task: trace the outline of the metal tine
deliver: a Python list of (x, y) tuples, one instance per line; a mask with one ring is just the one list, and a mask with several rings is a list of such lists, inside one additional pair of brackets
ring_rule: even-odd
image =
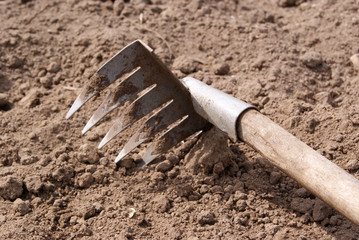
[(130, 126), (137, 121), (153, 111), (157, 108), (164, 104), (172, 99), (171, 95), (167, 90), (166, 92), (165, 86), (156, 85), (155, 87), (151, 89), (146, 93), (134, 101), (121, 115), (115, 122), (102, 140), (98, 147), (100, 149), (106, 144), (114, 137), (124, 130), (126, 128)]
[(167, 130), (164, 134), (155, 140), (146, 150), (142, 158), (142, 162), (138, 165), (144, 167), (154, 160), (158, 156), (162, 153), (177, 145), (178, 143), (192, 135), (197, 136), (199, 132), (203, 130), (203, 120), (197, 117), (189, 116), (183, 119), (176, 125)]
[[(137, 107), (140, 103), (139, 104), (139, 100), (145, 96), (156, 87), (156, 83), (147, 88), (144, 93), (131, 103), (127, 108), (122, 111), (119, 118), (117, 118), (106, 134), (105, 136), (101, 141), (98, 147), (99, 150), (117, 135), (137, 121), (139, 120), (146, 115), (145, 113), (142, 117), (134, 118), (132, 117), (134, 112), (136, 111)], [(148, 113), (151, 112), (150, 108), (149, 111)], [(130, 113), (132, 113), (131, 117)]]
[(153, 50), (139, 40), (136, 40), (124, 48), (102, 66), (90, 80), (90, 82), (83, 88), (81, 92), (78, 96), (68, 112), (65, 118), (68, 119), (90, 99), (97, 93), (106, 88), (117, 79), (123, 75), (138, 67), (139, 62), (139, 58), (143, 58), (143, 57), (148, 55), (148, 52), (152, 52)]
[(174, 111), (175, 106), (174, 106), (173, 99), (162, 108), (151, 116), (135, 134), (131, 136), (131, 137), (126, 143), (123, 147), (121, 151), (118, 155), (115, 160), (116, 164), (118, 162), (134, 149), (142, 143), (152, 137), (164, 130), (174, 123), (183, 116), (182, 111)]
[(133, 72), (125, 79), (112, 91), (111, 91), (92, 116), (82, 131), (83, 135), (106, 115), (114, 109), (119, 106), (130, 100), (134, 100), (140, 92), (147, 88), (148, 82), (145, 81), (145, 73), (140, 69), (142, 68), (138, 68)]

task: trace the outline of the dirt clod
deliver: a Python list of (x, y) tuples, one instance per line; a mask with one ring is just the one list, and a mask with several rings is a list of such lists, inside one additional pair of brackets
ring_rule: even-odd
[(23, 191), (23, 181), (17, 177), (12, 176), (8, 176), (0, 179), (0, 196), (5, 199), (12, 200), (14, 200), (22, 195)]
[(312, 210), (313, 204), (314, 206), (314, 201), (312, 199), (306, 198), (294, 198), (291, 203), (290, 205), (292, 209), (301, 213), (310, 213)]
[(73, 167), (67, 165), (62, 167), (61, 167), (57, 169), (52, 173), (52, 176), (56, 181), (64, 183), (70, 182), (74, 174), (74, 170)]
[(184, 185), (177, 186), (176, 189), (177, 195), (181, 196), (182, 197), (186, 197), (190, 196), (193, 192), (193, 188), (192, 186), (188, 184), (184, 184)]
[(214, 224), (215, 222), (215, 218), (214, 214), (209, 211), (202, 211), (198, 214), (197, 219), (198, 223), (202, 225), (209, 224)]
[(32, 108), (40, 104), (40, 98), (42, 95), (40, 91), (38, 89), (34, 88), (29, 91), (26, 96), (22, 98), (19, 102), (20, 105), (25, 107), (26, 108)]
[(44, 185), (42, 181), (41, 180), (40, 176), (33, 175), (35, 176), (29, 176), (24, 179), (24, 182), (27, 190), (32, 193), (36, 194), (40, 193), (40, 192), (44, 187)]
[(271, 172), (270, 177), (270, 183), (273, 184), (277, 184), (281, 178), (281, 173), (279, 172)]
[(79, 161), (84, 163), (93, 164), (99, 161), (99, 157), (98, 153), (94, 147), (88, 144), (82, 144), (79, 149), (81, 153), (79, 154), (78, 159)]
[(228, 63), (219, 63), (214, 65), (213, 66), (213, 72), (217, 75), (227, 75), (229, 73), (230, 69), (230, 67)]
[(191, 150), (185, 157), (186, 167), (194, 173), (202, 172), (206, 174), (214, 173), (219, 174), (223, 172), (227, 168), (231, 168), (236, 166), (232, 159), (232, 153), (230, 149), (227, 144), (227, 137), (219, 130), (214, 128), (207, 132), (206, 132)]
[(99, 91), (107, 87), (110, 83), (110, 82), (107, 76), (101, 74), (95, 73), (95, 74), (91, 76), (89, 82), (87, 86), (87, 92), (89, 93), (93, 91)]
[(76, 179), (76, 184), (81, 188), (88, 188), (94, 181), (95, 180), (91, 173), (85, 173), (83, 174)]
[(170, 208), (171, 207), (169, 199), (165, 196), (162, 195), (155, 197), (152, 202), (153, 206), (153, 209), (158, 212), (161, 213), (167, 212)]
[(332, 214), (332, 209), (327, 205), (319, 199), (318, 198), (315, 202), (313, 209), (313, 213), (312, 213), (314, 222), (315, 221), (319, 221), (323, 220), (328, 217)]
[(56, 73), (60, 71), (61, 69), (61, 62), (57, 60), (58, 61), (54, 61), (50, 63), (47, 69), (48, 72), (52, 73)]
[(348, 171), (353, 171), (359, 169), (359, 161), (356, 159), (350, 159), (345, 165), (345, 167), (344, 165), (345, 169), (350, 170)]
[(50, 76), (43, 76), (45, 77), (41, 77), (39, 80), (42, 86), (47, 89), (51, 88), (52, 84), (53, 84), (52, 80)]
[(28, 202), (26, 202), (19, 198), (18, 198), (14, 201), (13, 206), (13, 208), (15, 212), (20, 214), (22, 216), (28, 213), (29, 211), (30, 213), (30, 206)]
[(20, 163), (23, 165), (27, 165), (32, 164), (38, 161), (40, 159), (36, 156), (22, 156), (20, 159)]
[(12, 57), (11, 55), (8, 61), (8, 64), (9, 68), (19, 68), (23, 66), (24, 62), (24, 60), (16, 56), (12, 55)]
[(183, 73), (185, 74), (189, 74), (194, 72), (198, 70), (199, 64), (197, 61), (190, 57), (186, 55), (182, 55), (178, 57), (177, 57), (173, 63), (173, 68), (179, 70)]
[(119, 163), (119, 166), (122, 167), (126, 168), (127, 169), (131, 169), (129, 168), (133, 167), (134, 163), (134, 160), (131, 158), (126, 158), (122, 159)]
[(167, 171), (172, 167), (172, 163), (168, 160), (167, 160), (160, 162), (156, 167), (156, 171), (162, 172), (166, 172)]
[(309, 51), (300, 57), (301, 62), (306, 66), (309, 68), (315, 68), (320, 66), (323, 62), (322, 56), (320, 53), (313, 51)]

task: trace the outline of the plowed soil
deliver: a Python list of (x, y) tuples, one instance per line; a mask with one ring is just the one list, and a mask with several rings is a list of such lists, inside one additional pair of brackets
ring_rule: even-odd
[(118, 165), (113, 162), (130, 133), (121, 134), (99, 151), (97, 146), (121, 111), (116, 110), (82, 137), (81, 131), (105, 95), (96, 96), (66, 121), (65, 116), (76, 97), (97, 69), (121, 49), (136, 39), (140, 39), (151, 47), (155, 52), (178, 77), (191, 76), (256, 106), (261, 112), (355, 177), (359, 179), (359, 86), (358, 67), (349, 57), (359, 53), (359, 0), (262, 0), (258, 1), (242, 0), (205, 1), (201, 0), (116, 0), (110, 1), (88, 0), (0, 0), (0, 239), (282, 239), (359, 239), (359, 227), (326, 205), (268, 162), (255, 151), (243, 143), (233, 143), (214, 128), (196, 139), (187, 141), (164, 154), (155, 163), (143, 168), (136, 166), (144, 146), (136, 150)]

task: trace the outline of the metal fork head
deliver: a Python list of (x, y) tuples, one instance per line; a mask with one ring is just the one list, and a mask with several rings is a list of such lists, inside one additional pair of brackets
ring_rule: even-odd
[[(100, 93), (111, 84), (115, 82), (119, 79), (123, 79), (105, 99), (88, 122), (82, 132), (83, 134), (96, 124), (108, 113), (117, 107), (122, 106), (129, 102), (128, 106), (122, 112), (99, 145), (99, 149), (122, 131), (136, 122), (141, 121), (137, 130), (134, 134), (126, 139), (126, 143), (120, 152), (115, 161), (119, 161), (135, 148), (145, 141), (152, 141), (151, 145), (147, 148), (142, 157), (143, 161), (140, 165), (147, 165), (159, 155), (176, 145), (181, 141), (205, 128), (208, 124), (203, 118), (196, 113), (193, 107), (190, 94), (186, 88), (161, 61), (153, 52), (153, 50), (141, 41), (136, 40), (124, 48), (101, 67), (84, 87), (66, 115), (66, 119), (70, 118), (83, 105), (96, 94)], [(128, 74), (124, 79), (123, 78), (124, 74)]]

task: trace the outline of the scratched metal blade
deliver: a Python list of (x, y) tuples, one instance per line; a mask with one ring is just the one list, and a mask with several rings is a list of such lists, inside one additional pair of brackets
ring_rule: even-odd
[(99, 69), (82, 90), (80, 94), (75, 101), (66, 116), (66, 119), (70, 118), (73, 114), (91, 98), (97, 93), (100, 92), (111, 84), (117, 79), (123, 75), (138, 67), (139, 62), (148, 55), (148, 52), (153, 52), (149, 47), (138, 40), (136, 40), (124, 48), (118, 53), (108, 61)]
[(86, 132), (98, 122), (107, 114), (117, 107), (122, 105), (126, 102), (130, 100), (135, 100), (136, 96), (144, 89), (147, 88), (149, 83), (145, 81), (145, 73), (139, 68), (124, 80), (111, 92), (109, 94), (101, 104), (99, 108), (95, 112), (87, 123), (83, 130), (82, 129), (82, 134), (86, 133)]
[(87, 94), (87, 90), (85, 87), (78, 96), (75, 101), (72, 105), (65, 118), (68, 119), (84, 104), (93, 96), (98, 92), (95, 91), (89, 94)]
[(174, 111), (173, 101), (150, 117), (143, 125), (128, 141), (124, 146), (114, 162), (118, 162), (134, 149), (140, 145), (140, 144), (164, 130), (173, 123), (177, 120), (182, 117), (180, 111)]
[(123, 112), (120, 117), (111, 127), (110, 129), (102, 140), (98, 148), (100, 149), (112, 139), (126, 128), (130, 126), (137, 121), (165, 103), (171, 100), (171, 94), (166, 94), (166, 92), (163, 88), (156, 86), (151, 90), (137, 99), (130, 105), (128, 109)]
[(162, 153), (177, 145), (178, 143), (197, 132), (201, 131), (203, 128), (203, 122), (196, 116), (189, 116), (177, 125), (171, 128), (167, 131), (160, 137), (151, 144), (145, 152), (142, 158), (143, 162), (138, 165), (142, 166), (146, 166), (158, 156)]

